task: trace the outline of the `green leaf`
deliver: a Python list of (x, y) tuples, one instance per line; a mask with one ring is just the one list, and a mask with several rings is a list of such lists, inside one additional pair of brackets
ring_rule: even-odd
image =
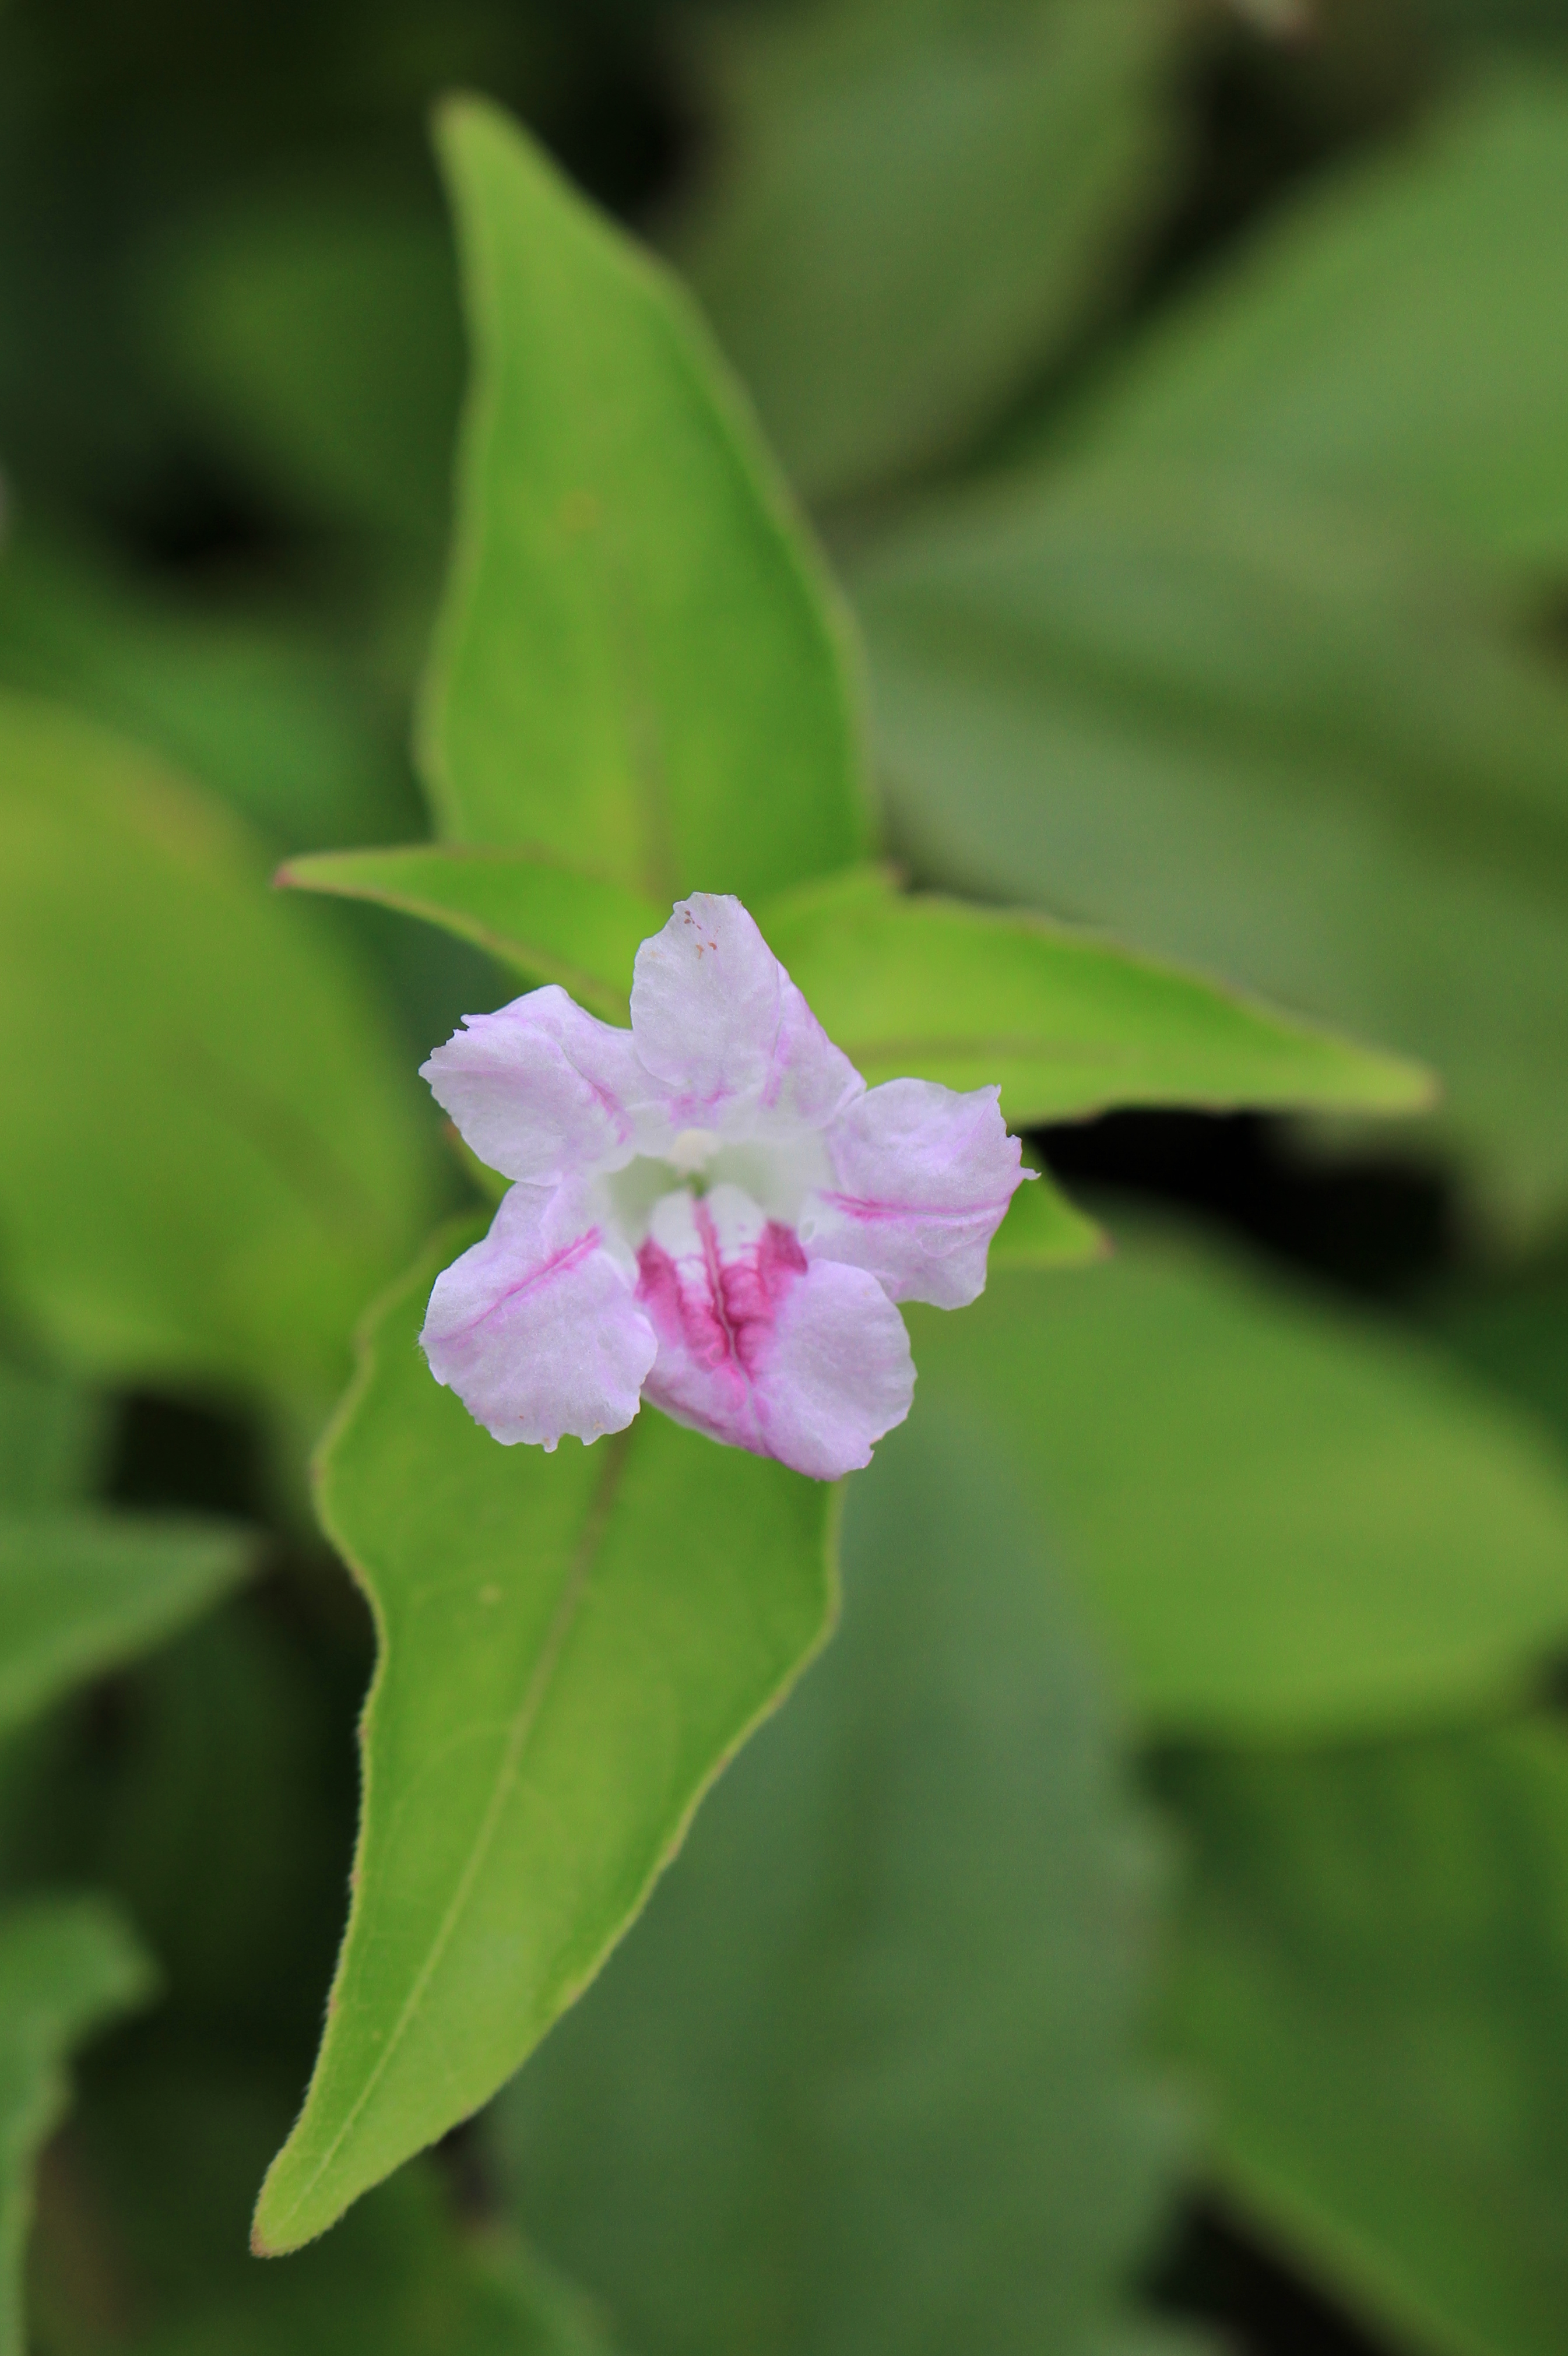
[(257, 1541), (242, 1529), (214, 1522), (137, 1517), (81, 1511), (0, 1516), (0, 1732), (26, 1719), (71, 1687), (155, 1645), (238, 1583), (252, 1566)]
[(291, 860), (279, 871), (279, 884), (311, 892), (368, 901), (430, 922), (487, 951), (535, 982), (558, 982), (601, 1019), (626, 1024), (633, 958), (640, 942), (660, 928), (667, 912), (630, 888), (526, 853), (444, 845), (327, 853)]
[[(1100, 1258), (1110, 1247), (1101, 1229), (1065, 1197), (1043, 1171), (1036, 1167), (1034, 1180), (1020, 1186), (1015, 1192), (990, 1248), (989, 1268), (1043, 1269), (1080, 1265)], [(1026, 1155), (1026, 1162), (1035, 1167), (1032, 1157)]]
[(5, 694), (0, 697), (0, 1080), (9, 1112), (0, 1173), (0, 1233), (8, 1285), (60, 1356), (91, 1375), (131, 1380), (215, 1379), (263, 1385), (310, 1407), (338, 1386), (353, 1316), (408, 1249), (426, 1213), (431, 1166), (419, 1093), (355, 967), (296, 907), (268, 894), (257, 849), (237, 822), (138, 750), (53, 707)]
[(640, 1904), (714, 1774), (824, 1637), (833, 1607), (831, 1541), (835, 1493), (768, 1461), (718, 1446), (646, 1408), (628, 1430), (590, 1449), (501, 1449), (431, 1376), (414, 1344), (433, 1276), (470, 1237), (448, 1232), (384, 1306), (320, 1463), (320, 1505), (328, 1529), (367, 1588), (381, 1652), (364, 1730), (365, 1806), (350, 1920), (315, 2078), (302, 2117), (269, 2175), (256, 2216), (258, 2247), (287, 2251), (324, 2230), (360, 2192), (488, 2099), (586, 1982)]
[(717, 21), (708, 32), (718, 115), (716, 167), (677, 242), (701, 296), (795, 478), (816, 498), (858, 491), (948, 455), (994, 419), (1027, 380), (1056, 362), (1118, 294), (1163, 177), (1176, 120), (1168, 88), (1175, 13), (1160, 0), (1013, 0), (980, 12), (960, 0), (859, 0)]
[[(1092, 935), (933, 897), (900, 897), (875, 868), (855, 868), (757, 907), (767, 937), (829, 1033), (872, 1083), (910, 1074), (963, 1088), (999, 1083), (1004, 1112), (1016, 1126), (1090, 1114), (1117, 1104), (1271, 1105), (1375, 1111), (1413, 1110), (1429, 1101), (1431, 1082), (1415, 1067), (1299, 1023), (1194, 976), (1140, 958)], [(372, 899), (425, 918), (481, 945), (533, 981), (560, 980), (608, 1019), (624, 1022), (635, 946), (662, 921), (660, 911), (621, 890), (515, 853), (412, 850), (315, 857), (289, 862), (280, 880), (306, 888)]]
[(1459, 1145), (1487, 1201), (1514, 1226), (1540, 1224), (1568, 1199), (1568, 1105), (1555, 1081), (1568, 1053), (1568, 689), (1546, 658), (1518, 643), (1514, 613), (1497, 587), (1372, 514), (1244, 475), (1128, 469), (1015, 481), (913, 526), (861, 573), (897, 847), (925, 878), (1110, 925), (1160, 954), (1193, 960), (1297, 1008), (1430, 1059), (1445, 1081), (1443, 1135)]
[[(417, 2162), (377, 2191), (327, 2244), (284, 2265), (259, 2266), (245, 2248), (245, 2217), (257, 2170), (289, 2117), (274, 2073), (220, 2047), (194, 2044), (169, 2037), (98, 2077), (73, 2126), (68, 2156), (80, 2209), (102, 2220), (100, 2260), (113, 2282), (117, 2261), (137, 2312), (136, 2356), (338, 2356), (358, 2348), (383, 2356), (610, 2356), (593, 2311), (503, 2231), (464, 2229), (435, 2167)], [(54, 2214), (45, 2187), (33, 2272), (38, 2321), (69, 2356), (102, 2347), (82, 2262), (81, 2218)]]
[(0, 680), (9, 686), (60, 698), (162, 752), (230, 802), (284, 849), (292, 851), (418, 830), (421, 816), (417, 796), (394, 739), (391, 718), (348, 660), (324, 647), (319, 625), (309, 630), (219, 604), (209, 590), (199, 602), (174, 597), (160, 582), (115, 569), (100, 556), (26, 528), (0, 553)]
[(32, 2208), (32, 2170), (36, 2157), (68, 2106), (69, 2092), (63, 2066), (69, 2051), (100, 2023), (145, 2002), (154, 1991), (154, 1969), (117, 1914), (96, 1901), (49, 1899), (13, 1907), (0, 1916), (0, 2356), (25, 2356), (27, 2343), (21, 2307), (21, 2265)]
[(1417, 1067), (1296, 1022), (1197, 976), (1138, 957), (1102, 938), (1018, 913), (991, 911), (929, 895), (823, 910), (769, 927), (772, 944), (828, 1032), (872, 1084), (909, 1073), (962, 1089), (999, 1083), (1004, 1113), (1015, 1128), (1089, 1115), (1116, 1105), (1180, 1103), (1218, 1108), (1251, 1105), (1391, 1112), (1418, 1109), (1431, 1100), (1431, 1079)]
[(462, 101), (444, 110), (439, 141), (457, 213), (477, 375), (461, 449), (456, 548), (421, 728), (424, 765), (443, 834), (463, 841), (531, 846), (665, 901), (692, 887), (756, 894), (842, 865), (860, 853), (866, 833), (857, 693), (845, 623), (749, 421), (680, 288), (570, 190), (521, 132), (491, 106)]
[(1568, 460), (1559, 423), (1568, 400), (1568, 301), (1555, 227), (1568, 207), (1568, 80), (1544, 67), (1491, 83), (1416, 137), (1313, 188), (1249, 243), (1196, 299), (1172, 309), (1081, 417), (1078, 444), (1102, 457), (1214, 462), (1347, 491), (1380, 509), (1390, 502), (1489, 550), (1548, 564), (1568, 556)]
[(108, 1430), (107, 1403), (56, 1375), (35, 1372), (0, 1357), (0, 1516), (66, 1504), (91, 1490), (105, 1451)]
[(1552, 1430), (1561, 1446), (1568, 1450), (1568, 1255), (1563, 1255), (1502, 1280), (1456, 1284), (1426, 1304), (1431, 1323), (1441, 1340), (1465, 1363), (1541, 1419)]
[(1545, 1724), (1305, 1756), (1205, 1758), (1185, 1764), (1172, 1783), (1191, 1847), (1192, 1886), (1168, 2002), (1172, 2045), (1213, 2086), (1219, 2170), (1230, 2197), (1374, 2330), (1437, 2356), (1558, 2356), (1568, 2298), (1568, 2256), (1561, 2229), (1568, 2186), (1568, 1758), (1558, 1728)]
[(844, 1528), (846, 1613), (835, 1643), (714, 1793), (641, 1923), (497, 2107), (526, 2227), (605, 2303), (645, 2356), (908, 2356), (910, 2351), (1098, 2356), (1130, 2316), (1132, 2281), (1170, 2198), (1177, 2122), (1137, 2053), (1148, 1963), (1154, 1858), (1129, 1795), (1096, 1665), (1061, 1595), (1030, 1506), (953, 1383), (922, 1373), (914, 1415), (850, 1485)]
[(983, 1299), (960, 1317), (916, 1310), (908, 1317), (920, 1380), (961, 1383), (1011, 1445), (1144, 1716), (1164, 1732), (1336, 1736), (1496, 1705), (1525, 1689), (1541, 1657), (1568, 1638), (1568, 1479), (1533, 1428), (1433, 1349), (1191, 1241), (1120, 1228), (1113, 1260), (1069, 1281), (998, 1268)]

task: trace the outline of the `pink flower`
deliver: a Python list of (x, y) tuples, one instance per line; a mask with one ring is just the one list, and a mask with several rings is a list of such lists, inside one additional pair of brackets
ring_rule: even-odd
[(1005, 1133), (993, 1087), (964, 1095), (917, 1078), (867, 1086), (824, 1033), (736, 898), (694, 894), (637, 953), (628, 1032), (594, 1019), (553, 985), (466, 1023), (422, 1068), (435, 1096), (479, 1158), (512, 1180), (488, 1235), (436, 1280), (421, 1340), (432, 1371), (498, 1440), (554, 1446), (564, 1433), (589, 1441), (629, 1424), (644, 1395), (681, 1423), (826, 1480), (868, 1463), (873, 1443), (908, 1414), (915, 1374), (897, 1301), (963, 1306), (983, 1290), (987, 1247), (1021, 1177), (1019, 1143)]

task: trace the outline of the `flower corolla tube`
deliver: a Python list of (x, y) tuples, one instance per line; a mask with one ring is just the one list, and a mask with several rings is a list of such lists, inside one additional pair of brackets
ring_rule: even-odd
[(488, 1234), (435, 1280), (421, 1340), (432, 1372), (498, 1440), (554, 1446), (567, 1433), (587, 1442), (629, 1425), (644, 1397), (682, 1424), (827, 1481), (868, 1463), (873, 1443), (908, 1414), (915, 1374), (898, 1301), (966, 1305), (984, 1289), (987, 1247), (1024, 1173), (992, 1087), (964, 1094), (914, 1077), (871, 1087), (829, 1039), (738, 899), (695, 893), (637, 953), (628, 1031), (602, 1023), (553, 984), (473, 1017), (421, 1067), (436, 1098), (478, 1157), (512, 1181)]

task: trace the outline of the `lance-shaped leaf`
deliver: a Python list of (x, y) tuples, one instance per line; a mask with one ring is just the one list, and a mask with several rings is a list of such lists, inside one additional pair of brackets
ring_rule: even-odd
[(1436, 2356), (1558, 2356), (1568, 2307), (1568, 2248), (1561, 2227), (1568, 2195), (1568, 1755), (1559, 1726), (1540, 1719), (1515, 1727), (1320, 1752), (1192, 1757), (1170, 1780), (1192, 1857), (1188, 1903), (1173, 1962), (1170, 2043), (1212, 2088), (1218, 2171), (1230, 2197), (1381, 2338)]
[(216, 1522), (149, 1518), (80, 1511), (0, 1516), (0, 1732), (24, 1720), (78, 1682), (148, 1649), (219, 1599), (252, 1567), (257, 1541), (243, 1529)]
[(845, 1622), (830, 1650), (704, 1806), (685, 1851), (596, 1987), (555, 2030), (498, 2108), (526, 2228), (607, 2304), (643, 2356), (901, 2356), (983, 2349), (991, 2356), (1101, 2356), (1133, 2327), (1127, 2285), (1172, 2196), (1182, 2136), (1161, 2086), (1138, 2055), (1156, 1883), (1146, 1830), (1131, 1800), (1097, 1666), (1062, 1590), (1036, 1510), (960, 1377), (920, 1385), (913, 1414), (850, 1487), (844, 1517)]
[(842, 910), (817, 910), (773, 926), (773, 945), (829, 1033), (873, 1084), (908, 1072), (961, 1089), (1000, 1083), (1004, 1115), (1018, 1128), (1131, 1104), (1316, 1106), (1372, 1112), (1415, 1110), (1431, 1099), (1432, 1081), (1415, 1066), (1350, 1043), (1236, 994), (1201, 977), (1133, 955), (1104, 938), (1022, 915), (922, 895)]
[(443, 833), (471, 841), (532, 845), (667, 900), (692, 887), (758, 894), (839, 866), (857, 855), (866, 834), (860, 725), (845, 624), (741, 400), (688, 300), (668, 274), (573, 193), (524, 134), (493, 107), (466, 100), (444, 111), (439, 142), (457, 215), (476, 373), (461, 447), (456, 546), (420, 731), (424, 766)]
[[(1000, 1083), (1004, 1113), (1016, 1126), (1084, 1116), (1118, 1105), (1268, 1106), (1373, 1112), (1412, 1111), (1431, 1100), (1432, 1082), (1418, 1067), (1302, 1023), (1197, 976), (1029, 914), (994, 911), (932, 896), (902, 897), (864, 868), (757, 906), (758, 922), (826, 1029), (872, 1083), (911, 1074), (962, 1089)], [(631, 894), (519, 854), (413, 850), (321, 855), (291, 862), (283, 881), (396, 906), (477, 941), (531, 981), (560, 980), (608, 1019), (625, 1022), (632, 954), (663, 916)]]
[(677, 1843), (703, 1788), (826, 1633), (835, 1592), (829, 1552), (835, 1494), (770, 1462), (719, 1447), (646, 1409), (626, 1432), (587, 1449), (499, 1448), (433, 1379), (415, 1344), (430, 1284), (468, 1235), (445, 1236), (388, 1302), (368, 1337), (358, 1379), (323, 1450), (319, 1503), (328, 1528), (365, 1584), (377, 1621), (381, 1654), (364, 1728), (365, 1802), (353, 1904), (316, 2073), (302, 2117), (266, 2179), (256, 2218), (258, 2247), (287, 2251), (324, 2230), (359, 2193), (487, 2100), (594, 1973)]
[(8, 1111), (0, 1173), (0, 1236), (9, 1288), (65, 1360), (113, 1378), (260, 1383), (311, 1407), (339, 1384), (354, 1316), (408, 1254), (425, 1215), (430, 1166), (418, 1090), (357, 969), (328, 936), (265, 886), (266, 865), (251, 836), (222, 807), (172, 776), (156, 759), (48, 704), (0, 694), (0, 1085)]
[(21, 2268), (32, 2203), (32, 2171), (36, 2156), (64, 2112), (70, 2095), (63, 2065), (70, 2048), (99, 2023), (146, 2000), (156, 1982), (153, 1967), (116, 1913), (96, 1901), (51, 1899), (17, 1906), (0, 1915), (0, 2356), (25, 2356), (27, 2342), (21, 2306)]

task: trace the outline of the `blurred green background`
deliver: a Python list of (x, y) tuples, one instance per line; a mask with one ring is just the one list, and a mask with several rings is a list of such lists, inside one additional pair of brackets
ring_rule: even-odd
[[(86, 1883), (124, 1902), (161, 1979), (98, 1918), (8, 1922), (0, 1947), (0, 2097), (16, 2152), (46, 2136), (57, 2058), (93, 2019), (145, 2006), (79, 2062), (79, 2100), (39, 2167), (28, 2342), (42, 2351), (880, 2351), (1121, 2356), (1192, 2343), (1276, 2356), (1555, 2356), (1568, 2332), (1568, 6), (1533, 0), (738, 0), (709, 12), (648, 0), (295, 0), (215, 10), (188, 0), (9, 0), (0, 10), (0, 686), (54, 698), (126, 739), (124, 798), (41, 771), (52, 835), (1, 804), (0, 1542), (26, 1665), (25, 1516), (70, 1512), (91, 1627), (80, 1657), (0, 1680), (0, 1866), (10, 1895)], [(243, 2254), (249, 2202), (305, 2081), (341, 1918), (369, 1625), (307, 1518), (303, 1453), (341, 1380), (353, 1315), (463, 1185), (412, 1074), (431, 1044), (507, 987), (478, 953), (369, 909), (281, 907), (262, 879), (287, 852), (416, 839), (428, 828), (405, 747), (445, 550), (464, 337), (426, 113), (454, 86), (510, 105), (585, 186), (690, 275), (864, 623), (889, 846), (915, 879), (1088, 922), (1433, 1064), (1442, 1108), (1400, 1130), (1126, 1114), (1035, 1141), (1118, 1238), (1110, 1268), (1028, 1282), (916, 1339), (926, 1387), (975, 1423), (968, 1464), (855, 1487), (843, 1646), (726, 1782), (627, 1949), (500, 2104), (301, 2258), (262, 2270)], [(212, 802), (206, 950), (268, 975), (279, 1093), (298, 1064), (373, 1183), (350, 1196), (309, 1139), (288, 1145), (326, 1238), (304, 1272), (280, 1206), (200, 1126), (225, 1051), (226, 987), (156, 947), (168, 884), (133, 747), (174, 763)], [(902, 1990), (898, 2099), (861, 2068), (856, 1991), (882, 1973)], [(942, 1567), (970, 1551), (993, 1577), (959, 1616)], [(912, 1701), (909, 1625), (947, 1682)], [(145, 1515), (188, 1515), (147, 1569)]]

